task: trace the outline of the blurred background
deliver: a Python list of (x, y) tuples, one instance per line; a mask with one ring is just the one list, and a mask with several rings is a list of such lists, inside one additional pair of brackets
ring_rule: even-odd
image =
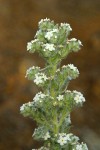
[(87, 143), (90, 150), (100, 150), (100, 101), (99, 97), (100, 89), (100, 80), (99, 76), (100, 70), (100, 0), (48, 0), (0, 0), (0, 150), (30, 150), (33, 148), (38, 147), (39, 143), (33, 141), (32, 136), (36, 123), (29, 118), (25, 118), (20, 114), (19, 110), (21, 105), (32, 100), (34, 96), (38, 91), (38, 87), (33, 84), (32, 81), (29, 81), (24, 77), (27, 69), (33, 65), (44, 67), (44, 60), (37, 55), (39, 54), (29, 54), (26, 49), (27, 42), (32, 40), (38, 28), (38, 22), (40, 19), (49, 18), (57, 23), (64, 22), (70, 23), (73, 30), (71, 34), (70, 38), (76, 38), (81, 40), (83, 44), (82, 50), (77, 53), (71, 53), (66, 60), (64, 60), (62, 64), (72, 63), (76, 65), (80, 71), (80, 75), (78, 79), (72, 81), (69, 86), (69, 89), (77, 90), (82, 92), (86, 98), (86, 102), (83, 107), (76, 110), (72, 112), (71, 116), (73, 125), (73, 131), (76, 135), (80, 136), (81, 140)]

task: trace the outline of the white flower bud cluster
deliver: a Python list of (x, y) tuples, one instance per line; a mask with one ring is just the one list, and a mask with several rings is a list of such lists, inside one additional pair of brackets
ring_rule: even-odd
[(25, 117), (28, 116), (32, 116), (32, 112), (36, 111), (36, 108), (34, 106), (34, 102), (29, 102), (24, 104), (20, 107), (20, 111)]
[(36, 94), (34, 98), (33, 97), (34, 102), (39, 102), (37, 101), (42, 102), (42, 100), (47, 96), (44, 94), (40, 91), (40, 92)]
[(77, 69), (78, 68), (73, 65), (73, 64), (69, 64), (67, 65), (63, 65), (62, 68), (69, 68), (74, 71), (78, 73), (79, 75), (79, 70)]
[(61, 27), (67, 27), (69, 31), (72, 31), (72, 27), (71, 29), (70, 24), (66, 23), (61, 23)]
[(24, 111), (26, 105), (24, 103), (20, 108), (21, 113), (23, 111)]
[(85, 102), (85, 97), (84, 99), (83, 94), (75, 90), (75, 91), (72, 92), (76, 95), (75, 96), (74, 99), (76, 103), (76, 104), (80, 104), (84, 102)]
[(65, 93), (71, 93), (71, 91), (70, 90), (66, 90)]
[(20, 108), (20, 110), (21, 112), (25, 110), (26, 106), (28, 107), (32, 107), (33, 105), (33, 103), (31, 102), (27, 102), (29, 103), (23, 104)]
[(27, 43), (27, 51), (31, 50), (32, 48), (32, 44), (40, 40), (36, 39), (35, 40), (31, 40), (33, 41)]
[(88, 150), (88, 149), (87, 145), (82, 142), (81, 144), (77, 144), (75, 148), (71, 149), (74, 150)]
[(67, 41), (70, 42), (76, 42), (77, 41), (78, 42), (80, 46), (83, 46), (81, 41), (76, 39), (77, 38), (73, 38)]
[(44, 22), (47, 22), (51, 20), (47, 18), (46, 19), (42, 19), (39, 21), (39, 25)]
[(62, 66), (62, 72), (66, 73), (64, 74), (67, 75), (68, 80), (71, 80), (77, 78), (79, 74), (79, 70), (77, 69), (78, 68), (73, 65), (73, 64), (70, 64)]
[(78, 67), (76, 67), (72, 64), (68, 64), (67, 67), (68, 67), (72, 70), (78, 73), (79, 75), (79, 70), (76, 68)]
[(43, 45), (44, 47), (44, 51), (48, 50), (51, 51), (55, 51), (55, 49), (54, 44), (51, 44), (47, 43)]
[(82, 148), (83, 150), (82, 145), (81, 146), (80, 144), (76, 146), (76, 150), (82, 150)]
[(37, 73), (36, 75), (35, 73), (34, 83), (37, 85), (42, 84), (48, 79), (46, 75), (43, 73)]
[(27, 51), (31, 50), (32, 46), (32, 44), (33, 43), (29, 42), (27, 44)]
[[(53, 38), (54, 33), (58, 33), (59, 30), (57, 29), (53, 29), (53, 30), (46, 32), (45, 37), (46, 39), (50, 40), (51, 38), (52, 36)], [(54, 37), (57, 38), (56, 34)]]
[(29, 68), (26, 72), (25, 78), (26, 77), (30, 74), (32, 70), (39, 70), (40, 68), (41, 67), (33, 66)]

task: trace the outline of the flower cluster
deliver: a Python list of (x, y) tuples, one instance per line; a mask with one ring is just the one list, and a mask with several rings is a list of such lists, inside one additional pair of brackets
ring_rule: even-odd
[(49, 131), (47, 130), (48, 129), (43, 126), (41, 126), (37, 128), (36, 127), (32, 136), (33, 137), (36, 139), (42, 139), (46, 141), (47, 140), (50, 138), (51, 138)]
[[(53, 30), (49, 31), (45, 34), (45, 37), (47, 40), (50, 40), (54, 36), (54, 38), (57, 38), (57, 35), (56, 34), (58, 33), (59, 30), (58, 29), (53, 29)], [(55, 34), (55, 33), (57, 33)]]
[(71, 133), (68, 134), (64, 133), (59, 133), (59, 137), (57, 141), (61, 146), (62, 146), (68, 143), (71, 143), (72, 145), (76, 142), (78, 142), (79, 138)]
[(27, 51), (30, 51), (32, 49), (32, 45), (37, 42), (38, 42), (38, 39), (34, 39), (36, 40), (32, 40), (32, 41), (27, 43)]
[(69, 97), (71, 99), (72, 97), (72, 101), (73, 101), (75, 105), (82, 106), (82, 105), (85, 101), (85, 99), (82, 93), (75, 90), (71, 91), (70, 90), (66, 90), (65, 92), (67, 97)]
[[(27, 49), (30, 53), (34, 53), (36, 51), (40, 53), (43, 57), (59, 57), (59, 54), (61, 58), (67, 57), (65, 56), (72, 51), (77, 51), (79, 50), (81, 45), (81, 41), (80, 41), (74, 38), (70, 40), (68, 40), (68, 36), (72, 30), (72, 29), (69, 24), (65, 23), (61, 23), (60, 25), (57, 24), (55, 25), (54, 21), (50, 21), (52, 20), (45, 18), (47, 19), (42, 19), (39, 23), (39, 29), (36, 33), (35, 38), (35, 40), (33, 40), (27, 44)], [(49, 62), (50, 60), (48, 59), (47, 61)]]
[(39, 21), (39, 25), (43, 23), (43, 22), (47, 22), (51, 20), (47, 18), (46, 19), (42, 19)]
[(72, 64), (68, 64), (68, 66), (66, 67), (68, 67), (72, 70), (78, 73), (79, 75), (79, 72), (77, 68), (78, 67), (76, 67)]
[(35, 103), (39, 101), (39, 102), (43, 102), (41, 101), (47, 96), (41, 92), (40, 92), (38, 93), (37, 93), (33, 99)]
[(51, 44), (47, 43), (45, 44), (44, 45), (44, 51), (49, 50), (50, 51), (54, 51), (55, 49), (54, 44)]
[(71, 149), (74, 150), (88, 150), (88, 149), (87, 145), (82, 142), (81, 144), (77, 144), (75, 148)]
[(83, 46), (82, 45), (82, 42), (81, 41), (76, 39), (77, 38), (73, 38), (67, 41), (74, 42), (78, 41), (79, 45)]
[(85, 99), (82, 93), (78, 92), (76, 90), (72, 92), (76, 95), (75, 96), (74, 99), (76, 103), (77, 104), (81, 104), (86, 101), (85, 100)]
[(36, 111), (36, 108), (34, 106), (34, 102), (29, 102), (24, 104), (20, 107), (20, 111), (25, 117), (28, 116), (32, 116), (33, 114), (32, 113)]
[(36, 66), (37, 67), (33, 66), (29, 68), (26, 72), (26, 76), (24, 77), (28, 77), (30, 80), (32, 78), (33, 80), (34, 73), (35, 75), (38, 71), (39, 73), (40, 67)]
[(37, 73), (36, 75), (35, 73), (34, 83), (36, 83), (36, 85), (42, 84), (46, 82), (45, 81), (48, 79), (47, 76), (43, 73)]
[(67, 75), (69, 79), (69, 80), (77, 78), (79, 74), (79, 72), (77, 68), (78, 67), (76, 67), (72, 64), (67, 64), (69, 65), (64, 66), (66, 65), (62, 66), (62, 70), (67, 73)]
[(70, 141), (70, 135), (65, 133), (59, 133), (59, 137), (57, 141), (61, 146), (65, 144), (69, 141)]
[(71, 29), (70, 24), (66, 23), (61, 23), (61, 27), (68, 27), (66, 28), (70, 31), (72, 31), (72, 27)]
[(38, 126), (34, 131), (33, 135), (31, 136), (36, 140), (40, 140), (44, 142), (44, 146), (38, 149), (31, 149), (34, 150), (62, 150), (60, 149), (67, 150), (88, 150), (87, 146), (83, 143), (79, 143), (79, 138), (71, 133), (70, 134), (71, 122), (71, 118), (70, 114), (72, 110), (76, 107), (82, 106), (83, 102), (85, 102), (85, 100), (84, 95), (77, 91), (71, 91), (67, 89), (69, 84), (72, 79), (76, 79), (79, 75), (79, 70), (72, 64), (65, 65), (61, 67), (60, 65), (62, 59), (66, 58), (69, 53), (79, 51), (82, 45), (81, 41), (74, 38), (70, 39), (67, 37), (71, 34), (70, 33), (72, 30), (71, 26), (67, 23), (55, 24), (54, 21), (49, 20), (51, 19), (46, 18), (47, 19), (41, 19), (41, 20), (38, 24), (39, 30), (36, 32), (35, 39), (30, 42), (27, 43), (27, 51), (31, 53), (37, 52), (39, 53), (41, 57), (43, 57), (46, 62), (46, 64), (45, 68), (42, 68), (34, 66), (30, 67), (26, 72), (26, 77), (40, 87), (41, 87), (41, 91), (36, 94), (33, 99), (33, 101), (22, 105), (20, 108), (21, 113), (26, 117), (27, 116), (28, 116), (36, 121)]
[(33, 103), (31, 102), (27, 102), (29, 103), (23, 104), (20, 108), (20, 110), (21, 112), (25, 110), (26, 107), (32, 107), (33, 105)]

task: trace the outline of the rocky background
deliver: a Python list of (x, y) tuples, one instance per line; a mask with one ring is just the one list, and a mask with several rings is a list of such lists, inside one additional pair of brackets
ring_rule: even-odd
[(42, 18), (50, 18), (54, 20), (58, 23), (63, 22), (70, 23), (73, 30), (71, 37), (77, 38), (81, 40), (84, 46), (79, 53), (74, 53), (69, 55), (67, 59), (63, 61), (63, 64), (72, 63), (78, 67), (80, 71), (80, 77), (74, 81), (71, 82), (69, 89), (75, 89), (80, 91), (83, 93), (87, 100), (83, 108), (80, 108), (72, 112), (73, 132), (77, 135), (84, 141), (88, 144), (90, 150), (100, 150), (100, 102), (99, 98), (100, 88), (100, 80), (99, 76), (100, 70), (100, 0), (36, 0), (0, 0), (0, 150), (30, 150), (34, 147), (38, 147), (39, 143), (38, 143), (31, 138), (32, 134), (36, 125), (36, 123), (30, 119), (24, 117), (20, 115), (19, 109), (22, 104), (32, 100), (34, 95), (39, 89), (30, 81), (24, 78), (26, 70), (33, 65), (37, 65), (43, 67), (44, 63), (43, 59), (36, 54), (32, 55), (26, 52), (26, 46), (27, 42), (33, 39), (36, 31), (38, 27), (37, 26), (38, 21)]

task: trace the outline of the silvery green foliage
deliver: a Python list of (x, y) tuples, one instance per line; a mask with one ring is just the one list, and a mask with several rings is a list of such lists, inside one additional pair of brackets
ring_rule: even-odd
[[(41, 68), (36, 66), (33, 66), (27, 70), (26, 75), (27, 78), (32, 81), (41, 88), (41, 91), (36, 94), (32, 101), (22, 105), (20, 109), (21, 112), (25, 117), (28, 116), (37, 122), (38, 127), (35, 129), (32, 137), (35, 139), (40, 141), (40, 140), (44, 142), (44, 146), (38, 149), (39, 150), (88, 150), (86, 144), (82, 143), (79, 142), (79, 138), (71, 133), (70, 134), (71, 122), (70, 113), (74, 108), (82, 106), (85, 101), (84, 95), (75, 90), (73, 91), (67, 90), (69, 82), (73, 79), (75, 79), (79, 76), (79, 72), (77, 68), (72, 64), (65, 65), (61, 67), (60, 64), (62, 60), (62, 59), (66, 58), (69, 53), (79, 51), (81, 46), (82, 46), (81, 41), (74, 38), (70, 39), (67, 38), (72, 30), (69, 24), (66, 23), (56, 24), (52, 21), (51, 20), (46, 18), (41, 20), (38, 25), (40, 29), (36, 32), (35, 39), (30, 42), (28, 42), (27, 46), (27, 50), (31, 53), (37, 52), (41, 55), (40, 56), (44, 58), (46, 63), (45, 68)], [(35, 150), (37, 149), (32, 149)]]

